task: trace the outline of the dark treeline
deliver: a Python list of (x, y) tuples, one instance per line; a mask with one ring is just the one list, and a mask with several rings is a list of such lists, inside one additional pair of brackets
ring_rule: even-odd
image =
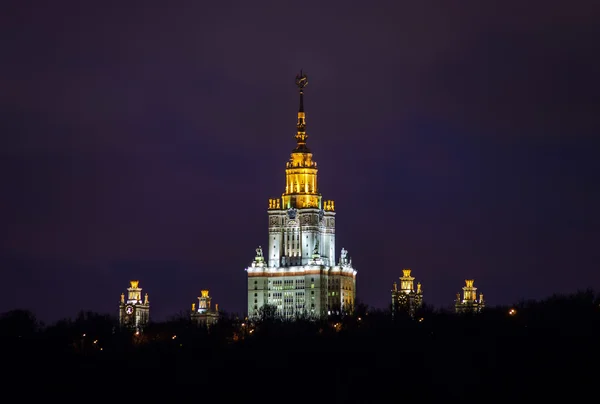
[[(32, 312), (17, 310), (4, 313), (0, 319), (0, 333), (5, 380), (36, 380), (37, 385), (46, 383), (66, 387), (65, 392), (85, 391), (93, 394), (126, 389), (131, 386), (143, 393), (165, 390), (184, 395), (202, 394), (222, 402), (242, 400), (256, 401), (373, 402), (397, 402), (410, 398), (474, 402), (568, 397), (569, 401), (595, 389), (600, 339), (600, 299), (592, 290), (566, 296), (558, 295), (539, 301), (524, 301), (510, 307), (488, 308), (476, 315), (454, 313), (425, 307), (412, 318), (399, 312), (393, 318), (389, 311), (370, 309), (359, 303), (353, 315), (316, 321), (303, 320), (292, 322), (280, 321), (264, 311), (261, 320), (254, 323), (223, 313), (219, 323), (209, 329), (192, 324), (185, 314), (165, 322), (150, 323), (142, 333), (120, 329), (112, 316), (89, 312), (46, 326), (39, 323)], [(169, 390), (175, 383), (191, 387)]]

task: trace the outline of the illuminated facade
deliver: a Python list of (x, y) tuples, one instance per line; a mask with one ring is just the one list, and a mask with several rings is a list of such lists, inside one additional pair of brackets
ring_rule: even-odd
[(465, 280), (466, 285), (462, 288), (463, 290), (463, 296), (461, 300), (460, 292), (456, 294), (455, 307), (456, 313), (462, 313), (469, 312), (478, 313), (485, 307), (485, 303), (484, 298), (482, 292), (479, 296), (479, 299), (477, 299), (477, 289), (474, 285), (474, 280), (472, 279)]
[(333, 200), (323, 200), (318, 190), (317, 175), (317, 165), (306, 143), (307, 139), (303, 95), (308, 78), (301, 73), (296, 78), (296, 83), (300, 90), (300, 102), (297, 120), (296, 146), (286, 166), (286, 178), (285, 191), (280, 198), (268, 199), (268, 209), (269, 241), (267, 250), (264, 255), (261, 247), (256, 249), (256, 256), (250, 267), (246, 268), (248, 276), (248, 317), (256, 317), (264, 305), (274, 305), (278, 316), (289, 319), (305, 315), (310, 317), (353, 312), (355, 298), (356, 272), (346, 250), (342, 248), (339, 261), (335, 258), (335, 206)]
[(197, 324), (200, 325), (209, 327), (217, 323), (219, 318), (218, 304), (215, 304), (214, 308), (212, 307), (211, 302), (212, 299), (209, 295), (209, 290), (201, 290), (201, 296), (198, 297), (198, 303), (197, 308), (195, 303), (192, 303), (191, 316), (191, 320)]
[(400, 280), (400, 289), (395, 281), (391, 292), (392, 298), (392, 315), (402, 312), (408, 313), (410, 316), (414, 316), (416, 310), (422, 307), (423, 301), (423, 292), (421, 287), (421, 283), (417, 283), (417, 289), (414, 288), (414, 282), (415, 278), (411, 276), (411, 269), (403, 269), (403, 276), (399, 278)]
[(121, 295), (119, 309), (119, 322), (122, 327), (130, 328), (139, 331), (143, 329), (147, 324), (149, 320), (149, 302), (148, 293), (145, 294), (143, 302), (142, 299), (142, 290), (139, 286), (139, 281), (135, 280), (131, 280), (129, 289), (127, 287), (128, 295), (127, 301), (123, 292)]

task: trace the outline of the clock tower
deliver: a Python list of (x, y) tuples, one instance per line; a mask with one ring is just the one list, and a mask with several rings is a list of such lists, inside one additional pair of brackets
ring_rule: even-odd
[(119, 322), (121, 327), (132, 329), (140, 331), (146, 326), (149, 320), (149, 302), (148, 293), (145, 294), (143, 302), (142, 299), (142, 290), (139, 286), (139, 280), (131, 280), (129, 289), (127, 287), (128, 294), (127, 301), (123, 292), (121, 295), (119, 309)]
[(291, 319), (306, 315), (310, 317), (353, 312), (355, 297), (356, 274), (346, 250), (342, 248), (340, 258), (336, 262), (335, 237), (336, 214), (334, 200), (324, 200), (319, 191), (317, 177), (317, 164), (307, 144), (306, 117), (304, 106), (304, 90), (308, 83), (307, 76), (301, 72), (296, 77), (296, 84), (299, 90), (299, 104), (295, 138), (296, 144), (285, 167), (285, 189), (281, 197), (268, 199), (268, 246), (263, 255), (262, 247), (257, 248), (255, 259), (246, 270), (248, 277), (248, 317), (258, 317), (261, 309), (265, 305), (273, 306), (277, 315), (282, 318)]

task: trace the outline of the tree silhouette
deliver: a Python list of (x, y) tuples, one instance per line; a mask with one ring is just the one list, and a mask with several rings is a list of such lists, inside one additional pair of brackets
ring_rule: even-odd
[(31, 338), (39, 331), (40, 327), (35, 315), (31, 311), (25, 310), (12, 310), (1, 315), (0, 320), (0, 337), (25, 338)]

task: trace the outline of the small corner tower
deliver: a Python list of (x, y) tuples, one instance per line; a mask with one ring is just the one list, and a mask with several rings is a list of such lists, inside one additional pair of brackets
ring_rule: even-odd
[(127, 300), (125, 300), (125, 293), (121, 294), (119, 310), (119, 322), (121, 327), (133, 329), (140, 331), (146, 326), (149, 320), (149, 300), (148, 293), (145, 294), (143, 302), (142, 299), (142, 288), (139, 288), (139, 280), (131, 280), (129, 289), (127, 287), (128, 295)]
[(209, 294), (209, 290), (201, 290), (201, 296), (198, 297), (198, 306), (194, 303), (192, 303), (191, 318), (192, 322), (202, 326), (206, 326), (209, 327), (217, 323), (219, 317), (218, 304), (215, 304), (214, 309), (211, 305), (212, 299)]
[(482, 292), (479, 296), (479, 299), (477, 299), (477, 289), (474, 285), (474, 279), (467, 279), (463, 288), (463, 296), (461, 300), (460, 293), (458, 293), (455, 303), (455, 307), (456, 313), (465, 313), (470, 312), (475, 313), (479, 313), (485, 306), (484, 298)]
[(414, 282), (415, 278), (411, 276), (411, 269), (402, 269), (403, 275), (400, 279), (400, 289), (395, 281), (391, 292), (392, 296), (392, 316), (393, 316), (401, 312), (408, 313), (412, 318), (418, 309), (422, 307), (423, 301), (423, 292), (421, 287), (421, 283), (417, 283), (417, 289), (414, 288)]

